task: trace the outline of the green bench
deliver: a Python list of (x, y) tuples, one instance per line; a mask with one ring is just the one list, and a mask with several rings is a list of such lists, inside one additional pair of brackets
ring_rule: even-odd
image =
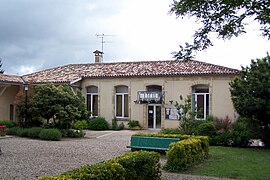
[(154, 150), (160, 150), (164, 151), (168, 150), (170, 143), (179, 141), (181, 139), (177, 138), (170, 138), (154, 137), (136, 136), (131, 136), (131, 142), (130, 146), (127, 146), (127, 148), (136, 149)]

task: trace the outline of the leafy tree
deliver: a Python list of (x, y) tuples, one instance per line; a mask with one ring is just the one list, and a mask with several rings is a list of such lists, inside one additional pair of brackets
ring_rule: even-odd
[(3, 64), (2, 63), (2, 59), (0, 57), (0, 74), (3, 74), (4, 72), (5, 71), (1, 68)]
[[(70, 86), (64, 85), (57, 86), (52, 84), (48, 84), (44, 85), (39, 85), (35, 86), (35, 94), (31, 97), (29, 97), (28, 108), (28, 112), (33, 112), (29, 114), (29, 119), (46, 119), (48, 124), (52, 120), (55, 127), (62, 128), (70, 128), (72, 124), (77, 120), (86, 119), (88, 115), (84, 101), (83, 97), (79, 90), (73, 91)], [(18, 109), (23, 111), (24, 107), (24, 102), (20, 104)], [(23, 114), (24, 114), (19, 112), (18, 115)]]
[[(180, 104), (177, 100), (175, 106), (178, 111), (179, 117), (179, 126), (180, 130), (181, 130), (186, 134), (190, 134), (194, 133), (193, 131), (196, 124), (195, 118), (196, 114), (192, 109), (191, 96), (186, 96), (188, 97), (184, 100), (184, 104)], [(181, 95), (180, 98), (181, 102), (183, 99), (183, 98)]]
[(250, 67), (242, 67), (241, 75), (233, 80), (230, 84), (230, 89), (234, 106), (239, 115), (250, 119), (260, 128), (262, 134), (262, 138), (264, 143), (267, 148), (270, 148), (270, 58), (269, 54), (264, 58), (251, 61)]
[(188, 59), (192, 58), (192, 52), (199, 50), (204, 50), (212, 46), (212, 42), (209, 36), (213, 33), (219, 38), (225, 39), (229, 39), (234, 36), (236, 37), (246, 32), (245, 28), (247, 25), (246, 19), (253, 19), (259, 23), (261, 28), (260, 29), (262, 35), (270, 39), (270, 4), (269, 0), (201, 0), (174, 0), (170, 7), (171, 7), (170, 13), (182, 18), (185, 16), (191, 17), (195, 17), (198, 23), (202, 25), (199, 29), (195, 31), (194, 36), (193, 44), (186, 43), (185, 47), (180, 46), (180, 51), (173, 53), (175, 58), (180, 59)]

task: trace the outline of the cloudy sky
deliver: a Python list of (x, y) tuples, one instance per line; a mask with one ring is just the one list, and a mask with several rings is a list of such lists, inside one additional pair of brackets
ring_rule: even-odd
[[(93, 63), (94, 59), (93, 51), (97, 49), (101, 51), (101, 38), (95, 35), (105, 34), (104, 41), (104, 62), (131, 61), (158, 60), (172, 60), (171, 52), (179, 50), (179, 44), (183, 44), (188, 41), (191, 42), (194, 31), (198, 26), (193, 19), (178, 19), (173, 15), (168, 15), (169, 7), (173, 0), (164, 0), (160, 1), (154, 0), (112, 0), (108, 1), (104, 0), (0, 0), (0, 57), (2, 58), (3, 68), (6, 74), (16, 74), (20, 75), (67, 64), (82, 63)], [(207, 62), (239, 69), (241, 65), (245, 66), (249, 64), (251, 59), (260, 58), (265, 56), (267, 51), (270, 52), (270, 41), (261, 37), (256, 24), (252, 22), (248, 29), (248, 33), (240, 37), (226, 41), (215, 39), (213, 47), (205, 51), (197, 53), (196, 60)]]

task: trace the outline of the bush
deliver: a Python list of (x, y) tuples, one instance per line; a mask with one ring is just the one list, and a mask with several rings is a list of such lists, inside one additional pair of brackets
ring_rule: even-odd
[(28, 137), (28, 129), (24, 128), (17, 128), (16, 132), (16, 136), (23, 137)]
[(126, 174), (125, 179), (134, 180), (140, 179), (144, 179), (148, 180), (149, 179), (161, 179), (161, 175), (160, 164), (159, 162), (160, 156), (157, 152), (137, 151), (136, 152), (128, 153), (121, 156), (108, 161), (117, 162), (123, 166), (126, 170)]
[(81, 120), (83, 121), (76, 121), (74, 124), (74, 128), (77, 129), (81, 130), (84, 129), (88, 129), (89, 125), (88, 127), (88, 124), (86, 120)]
[(26, 133), (28, 133), (28, 137), (36, 139), (39, 139), (40, 138), (39, 135), (42, 130), (42, 128), (40, 127), (33, 127), (27, 130), (29, 131)]
[(195, 138), (191, 137), (191, 138), (180, 141), (179, 142), (171, 143), (166, 155), (167, 159), (167, 163), (164, 168), (170, 171), (175, 172), (181, 171), (188, 168), (190, 166), (194, 164), (199, 162), (208, 156), (209, 148), (208, 138), (206, 137), (199, 137)]
[(95, 117), (90, 120), (89, 121), (89, 129), (94, 130), (107, 130), (109, 129), (109, 125), (107, 121), (106, 122), (105, 118), (101, 117)]
[(40, 135), (40, 139), (44, 140), (48, 140), (57, 141), (61, 140), (62, 136), (61, 132), (57, 129), (44, 129), (40, 132), (39, 137)]
[(130, 153), (123, 155), (104, 162), (92, 165), (86, 165), (63, 173), (59, 176), (39, 177), (39, 180), (47, 180), (60, 179), (64, 180), (73, 179), (117, 179), (121, 180), (126, 179), (130, 180), (145, 179), (161, 180), (161, 172), (159, 160), (159, 154), (155, 152), (138, 151)]
[(16, 123), (12, 121), (0, 121), (0, 126), (3, 125), (4, 125), (8, 128), (11, 128), (16, 126)]
[(128, 125), (129, 128), (140, 127), (139, 121), (135, 120), (129, 120)]
[(11, 127), (13, 128), (8, 128), (6, 132), (7, 135), (17, 135), (17, 131), (19, 127)]
[(216, 130), (212, 122), (203, 122), (205, 123), (201, 123), (197, 128), (195, 132), (196, 135), (200, 135), (212, 137), (215, 135), (216, 135)]
[(112, 130), (123, 130), (125, 127), (123, 122), (120, 123), (120, 125), (118, 125), (116, 117), (113, 119), (112, 120)]
[(179, 129), (165, 128), (163, 128), (160, 133), (167, 134), (182, 134), (183, 132)]
[(240, 118), (235, 122), (232, 134), (232, 140), (233, 146), (242, 147), (248, 147), (249, 145), (249, 141), (252, 137), (253, 139), (253, 134), (251, 130), (248, 125), (247, 120), (243, 118)]
[(72, 179), (124, 179), (125, 175), (125, 169), (118, 163), (110, 162), (106, 162), (104, 163), (100, 163), (92, 165), (86, 165), (76, 169), (63, 173), (62, 176), (71, 178)]

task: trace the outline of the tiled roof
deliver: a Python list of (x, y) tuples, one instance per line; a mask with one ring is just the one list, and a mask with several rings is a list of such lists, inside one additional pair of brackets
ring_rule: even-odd
[(19, 76), (13, 75), (9, 75), (0, 73), (0, 82), (9, 83), (14, 83), (19, 84), (23, 83), (23, 81), (21, 77)]
[(192, 60), (187, 61), (152, 61), (130, 62), (110, 63), (88, 64), (72, 64), (46, 70), (23, 76), (26, 81), (39, 83), (50, 82), (55, 82), (61, 83), (70, 82), (77, 79), (81, 77), (94, 78), (101, 78), (124, 77), (143, 77), (166, 76), (176, 76), (199, 75), (235, 75), (239, 74), (239, 70), (211, 64)]

